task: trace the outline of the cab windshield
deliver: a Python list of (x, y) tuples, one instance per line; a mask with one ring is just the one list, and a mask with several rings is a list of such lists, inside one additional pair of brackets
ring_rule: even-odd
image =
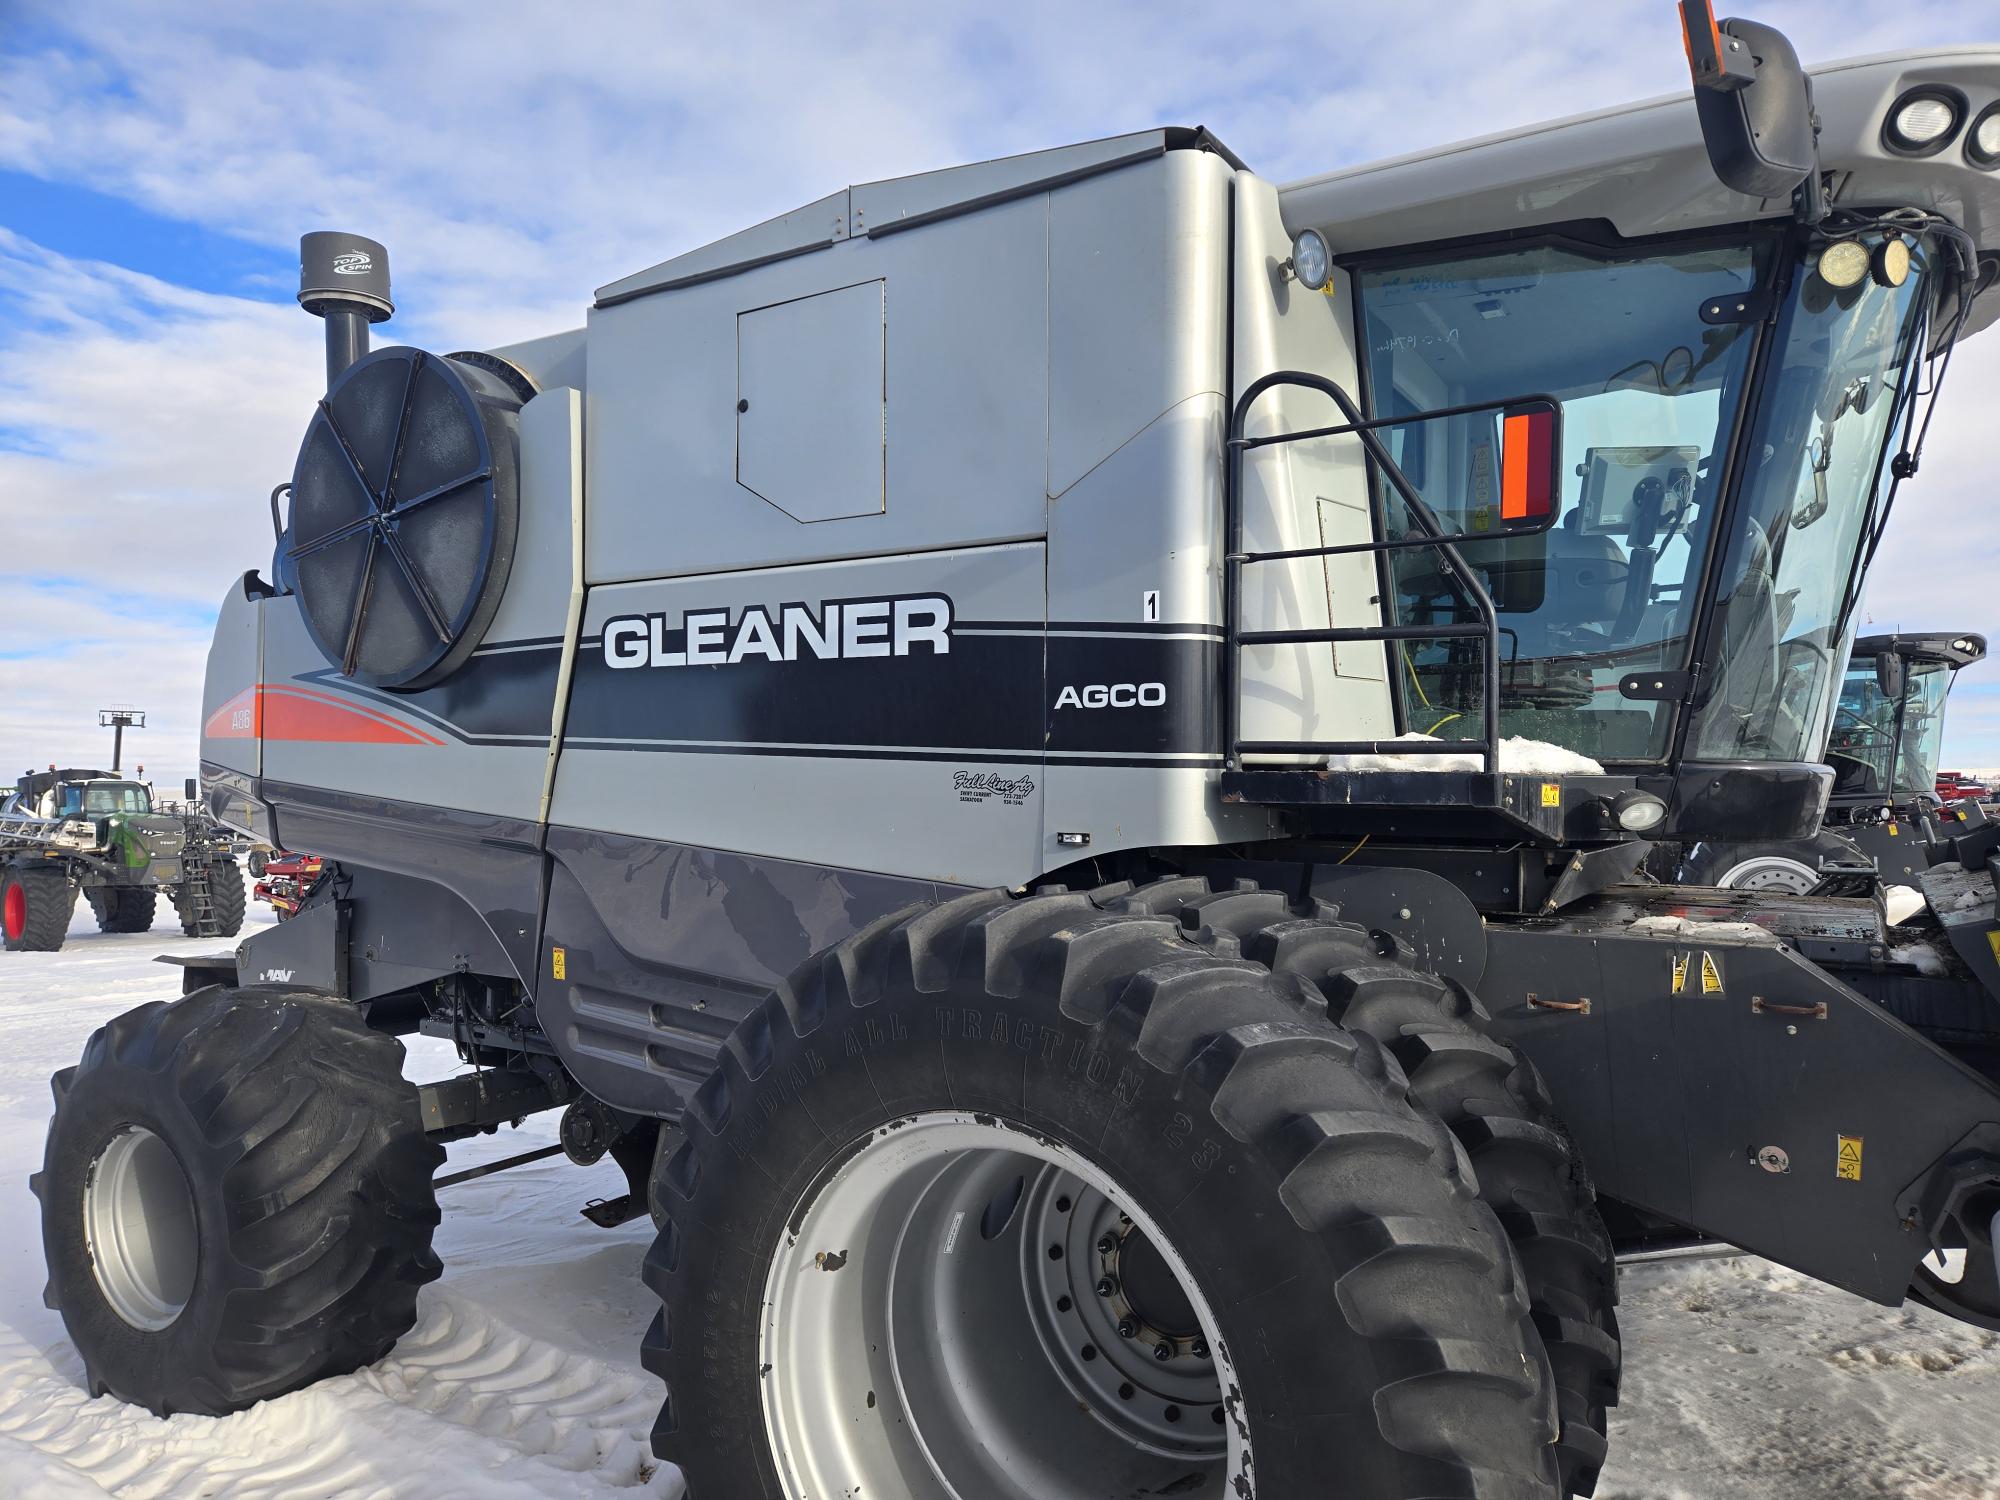
[(1944, 662), (1915, 660), (1908, 663), (1906, 686), (1901, 699), (1882, 692), (1872, 656), (1850, 662), (1839, 694), (1826, 759), (1835, 771), (1834, 795), (1891, 798), (1923, 797), (1934, 800), (1946, 701), (1954, 670)]
[[(1670, 753), (1702, 625), (1703, 580), (1713, 551), (1722, 551), (1721, 612), (1691, 694), (1698, 713), (1689, 752), (1707, 759), (1810, 759), (1824, 742), (1854, 566), (1900, 391), (1920, 273), (1895, 290), (1871, 282), (1835, 296), (1804, 267), (1783, 265), (1798, 249), (1777, 232), (1646, 249), (1561, 241), (1452, 255), (1357, 273), (1370, 401), (1377, 415), (1400, 415), (1535, 394), (1563, 403), (1554, 526), (1540, 534), (1489, 537), (1497, 446), (1491, 417), (1438, 417), (1387, 430), (1392, 456), (1425, 501), (1466, 538), (1460, 548), (1491, 596), (1500, 622), (1500, 733), (1566, 747), (1600, 761), (1660, 761)], [(1464, 639), (1399, 643), (1404, 728), (1450, 738), (1478, 733), (1484, 643)], [(1389, 553), (1385, 580), (1395, 624), (1430, 625), (1476, 620), (1471, 602), (1428, 547)], [(1767, 399), (1749, 401), (1764, 290), (1789, 280)], [(1409, 532), (1403, 499), (1377, 476), (1385, 534)], [(1732, 461), (1743, 463), (1745, 503), (1723, 524)], [(1620, 684), (1638, 675), (1660, 687), (1628, 697)]]
[(67, 785), (62, 790), (58, 808), (58, 816), (93, 818), (120, 813), (148, 813), (152, 811), (151, 794), (144, 785), (135, 783), (95, 783), (86, 785)]

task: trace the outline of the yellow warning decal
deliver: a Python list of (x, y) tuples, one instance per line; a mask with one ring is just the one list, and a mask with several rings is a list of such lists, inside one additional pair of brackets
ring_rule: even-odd
[(1862, 1179), (1863, 1138), (1840, 1135), (1837, 1139), (1837, 1179), (1858, 1182)]
[(1672, 956), (1672, 979), (1671, 992), (1676, 995), (1685, 993), (1687, 984), (1690, 961), (1690, 955), (1685, 953), (1677, 953)]
[(1893, 837), (1899, 836), (1899, 828), (1897, 822), (1891, 821), (1886, 824), (1886, 831), (1888, 836)]
[(1701, 990), (1704, 995), (1721, 994), (1723, 987), (1723, 982), (1719, 967), (1709, 951), (1703, 951), (1701, 955), (1700, 976)]
[(2000, 927), (1988, 931), (1986, 935), (1989, 946), (1993, 953), (1996, 961), (2000, 961)]
[(1541, 786), (1541, 803), (1542, 807), (1555, 808), (1561, 806), (1561, 788), (1559, 783), (1551, 782), (1544, 782)]
[(563, 947), (557, 946), (551, 948), (551, 965), (552, 977), (557, 980), (566, 980), (566, 951)]

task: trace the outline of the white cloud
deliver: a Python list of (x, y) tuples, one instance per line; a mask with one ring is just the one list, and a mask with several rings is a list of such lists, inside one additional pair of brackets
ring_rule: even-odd
[[(391, 333), (430, 347), (486, 346), (578, 323), (593, 286), (849, 183), (1164, 123), (1204, 124), (1276, 179), (1685, 86), (1671, 8), (1644, 0), (1614, 5), (1302, 4), (1253, 10), (1194, 3), (1081, 5), (1034, 0), (1006, 7), (758, 5), (355, 3), (321, 14), (236, 0), (174, 9), (121, 0), (88, 5), (0, 3), (0, 166), (97, 188), (169, 217), (286, 250), (306, 227), (352, 227), (390, 245), (402, 309)], [(150, 629), (83, 604), (60, 621), (80, 642), (58, 664), (1, 662), (0, 745), (61, 738), (114, 697), (161, 705), (157, 745), (193, 731), (164, 710), (197, 676), (204, 632), (188, 623), (244, 568), (269, 562), (264, 495), (286, 475), (319, 379), (318, 329), (294, 308), (190, 291), (128, 271), (62, 258), (0, 229), (0, 282), (32, 318), (0, 351), (0, 426), (34, 433), (34, 452), (0, 451), (0, 505), (9, 553), (54, 576), (103, 576), (165, 622)], [(1979, 417), (2000, 387), (2000, 333), (1964, 353), (1922, 476), (1886, 548), (1869, 608), (1909, 626), (1966, 624), (1953, 597), (1927, 584), (1928, 535), (1950, 534), (1953, 559), (1971, 557), (1989, 531)], [(1988, 4), (1928, 3), (1921, 12), (1787, 0), (1758, 9), (1816, 58), (1974, 38), (1994, 29)], [(0, 583), (0, 625), (41, 641), (53, 632), (31, 596)]]

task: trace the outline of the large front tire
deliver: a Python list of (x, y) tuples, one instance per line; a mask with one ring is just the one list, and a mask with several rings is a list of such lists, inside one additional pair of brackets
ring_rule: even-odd
[(1622, 1365), (1614, 1247), (1595, 1205), (1595, 1191), (1538, 1071), (1517, 1049), (1488, 1035), (1489, 1015), (1462, 985), (1412, 967), (1406, 950), (1319, 910), (1301, 915), (1278, 892), (1244, 888), (1211, 893), (1195, 880), (1154, 886), (1150, 905), (1175, 912), (1199, 942), (1234, 939), (1244, 957), (1310, 981), (1326, 996), (1330, 1013), (1345, 1029), (1371, 1036), (1402, 1064), (1415, 1098), (1452, 1130), (1476, 1172), (1481, 1200), (1493, 1208), (1520, 1254), (1531, 1296), (1534, 1321), (1551, 1360), (1562, 1414), (1557, 1450), (1565, 1494), (1591, 1495), (1607, 1451), (1608, 1409), (1617, 1403)]
[(155, 919), (158, 891), (152, 887), (97, 887), (85, 892), (100, 930), (106, 933), (136, 933), (150, 930)]
[(430, 1243), (439, 1217), (430, 1178), (444, 1152), (423, 1133), (415, 1089), (401, 1078), (402, 1044), (367, 1028), (351, 1005), (278, 987), (211, 988), (172, 1003), (154, 1003), (118, 1016), (92, 1035), (77, 1066), (57, 1074), (43, 1169), (30, 1182), (42, 1205), (48, 1305), (59, 1310), (85, 1365), (87, 1386), (156, 1411), (223, 1414), (379, 1359), (414, 1322), (418, 1289), (441, 1273)]
[(1126, 885), (1089, 893), (984, 894), (884, 918), (806, 966), (739, 1027), (683, 1122), (688, 1135), (655, 1184), (665, 1221), (645, 1271), (663, 1303), (644, 1360), (669, 1386), (654, 1449), (683, 1468), (694, 1500), (827, 1494), (1073, 1500), (1131, 1493), (1309, 1495), (1338, 1486), (1373, 1500), (1454, 1496), (1547, 1500), (1557, 1495), (1555, 1394), (1518, 1261), (1449, 1130), (1411, 1098), (1404, 1072), (1373, 1038), (1333, 1025), (1317, 987), (1200, 942)]

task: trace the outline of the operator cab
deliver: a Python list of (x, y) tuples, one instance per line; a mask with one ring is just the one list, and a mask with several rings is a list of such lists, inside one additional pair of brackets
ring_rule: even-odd
[[(1834, 775), (1821, 762), (1854, 629), (1860, 585), (1898, 482), (1916, 469), (1924, 414), (1954, 338), (1994, 315), (1996, 262), (1954, 218), (1992, 234), (2000, 203), (1994, 167), (1955, 151), (1899, 152), (1891, 132), (1920, 73), (1969, 66), (1958, 59), (1887, 59), (1826, 70), (1817, 100), (1788, 49), (1770, 48), (1753, 88), (1780, 91), (1818, 127), (1819, 155), (1785, 192), (1738, 173), (1709, 113), (1635, 106), (1629, 136), (1597, 117), (1395, 163), (1295, 184), (1281, 193), (1288, 229), (1331, 263), (1324, 290), (1351, 308), (1360, 416), (1341, 425), (1244, 438), (1249, 410), (1272, 384), (1325, 385), (1318, 371), (1266, 376), (1238, 400), (1236, 441), (1239, 456), (1270, 443), (1358, 435), (1368, 450), (1381, 621), (1375, 629), (1291, 633), (1291, 642), (1380, 640), (1397, 737), (1368, 745), (1248, 744), (1232, 732), (1224, 791), (1244, 800), (1338, 807), (1345, 826), (1368, 804), (1469, 803), (1546, 842), (1609, 842), (1627, 836), (1797, 838), (1817, 828)], [(1508, 483), (1510, 411), (1552, 404), (1557, 451), (1528, 491)], [(1465, 203), (1477, 180), (1502, 229), (1409, 246), (1432, 204)], [(1739, 191), (1683, 191), (1709, 164)], [(1551, 204), (1547, 225), (1520, 225), (1521, 204)], [(1236, 572), (1275, 558), (1247, 551), (1237, 535)], [(1643, 168), (1628, 163), (1642, 124), (1651, 127)], [(1272, 633), (1238, 632), (1238, 643), (1273, 643)], [(1407, 808), (1384, 826), (1415, 828)]]
[(1835, 773), (1831, 810), (1925, 809), (1938, 807), (1937, 782), (1947, 695), (1957, 672), (1985, 657), (1985, 638), (1970, 634), (1901, 634), (1872, 636), (1856, 640), (1840, 693), (1826, 756)]
[(153, 811), (151, 790), (143, 784), (129, 781), (94, 781), (66, 784), (55, 791), (55, 817), (92, 819), (123, 813), (145, 814)]

